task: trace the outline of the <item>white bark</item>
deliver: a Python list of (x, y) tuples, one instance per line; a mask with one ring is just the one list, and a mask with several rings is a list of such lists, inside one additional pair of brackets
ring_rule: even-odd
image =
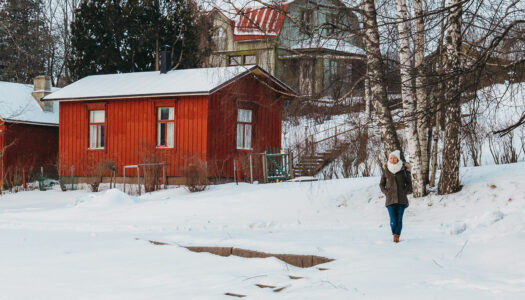
[(382, 58), (380, 50), (379, 37), (377, 22), (377, 14), (374, 0), (363, 0), (365, 36), (365, 44), (367, 60), (368, 79), (370, 84), (370, 90), (375, 112), (378, 122), (379, 129), (384, 147), (384, 150), (387, 154), (395, 150), (401, 150), (401, 157), (403, 154), (388, 105), (388, 100), (385, 83)]
[(412, 179), (413, 193), (414, 197), (421, 197), (425, 195), (425, 185), (422, 172), (420, 148), (417, 127), (417, 123), (418, 115), (416, 111), (416, 104), (413, 95), (411, 69), (412, 71), (411, 63), (412, 57), (410, 52), (409, 37), (410, 32), (409, 27), (409, 23), (407, 20), (407, 9), (405, 0), (396, 0), (397, 14), (397, 24), (400, 48), (401, 93), (404, 115), (405, 131), (412, 168)]
[(461, 83), (460, 76), (461, 68), (460, 61), (462, 13), (461, 0), (449, 0), (450, 13), (448, 20), (449, 25), (446, 46), (446, 70), (447, 74), (450, 79), (447, 83), (447, 90), (445, 98), (445, 133), (443, 153), (442, 155), (443, 161), (438, 188), (438, 194), (447, 194), (456, 192), (460, 190), (459, 174), (460, 156), (460, 146), (459, 133), (461, 124), (460, 105), (461, 90), (460, 83)]
[(425, 37), (422, 0), (414, 0), (415, 27), (414, 53), (416, 74), (415, 84), (417, 104), (417, 126), (423, 179), (424, 183), (428, 183), (429, 163), (429, 144), (430, 130), (429, 97), (429, 93), (426, 86), (424, 65)]

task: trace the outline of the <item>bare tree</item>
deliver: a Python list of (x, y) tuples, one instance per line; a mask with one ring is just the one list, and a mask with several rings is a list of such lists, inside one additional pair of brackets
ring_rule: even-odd
[(417, 129), (417, 123), (416, 104), (413, 92), (412, 78), (411, 74), (412, 68), (412, 56), (410, 52), (409, 38), (410, 34), (409, 25), (407, 15), (407, 8), (405, 0), (396, 0), (397, 14), (397, 25), (399, 37), (400, 51), (399, 51), (401, 71), (401, 88), (404, 116), (405, 130), (410, 158), (412, 165), (413, 189), (414, 197), (421, 197), (426, 194), (425, 187), (425, 183), (423, 179), (420, 146)]

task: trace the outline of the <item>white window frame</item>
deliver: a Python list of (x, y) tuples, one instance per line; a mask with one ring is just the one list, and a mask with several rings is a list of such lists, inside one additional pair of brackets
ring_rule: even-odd
[(247, 109), (237, 109), (236, 136), (236, 148), (240, 150), (253, 150), (253, 110)]
[[(175, 107), (157, 107), (157, 123), (157, 148), (174, 148), (174, 142), (175, 134), (174, 136), (175, 126)], [(167, 119), (162, 119), (162, 111), (168, 110), (168, 115)], [(162, 143), (162, 134), (161, 134), (163, 125), (164, 127), (164, 146)]]
[[(89, 137), (88, 135), (89, 140), (88, 149), (104, 149), (105, 145), (105, 140), (107, 132), (105, 126), (105, 110), (89, 110)], [(102, 116), (99, 114), (102, 113)]]

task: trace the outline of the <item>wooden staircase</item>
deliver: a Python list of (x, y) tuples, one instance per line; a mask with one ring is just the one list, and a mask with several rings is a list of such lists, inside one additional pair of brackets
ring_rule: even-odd
[(311, 154), (307, 154), (298, 158), (298, 161), (294, 167), (293, 172), (294, 177), (309, 176), (314, 176), (320, 172), (323, 168), (332, 162), (344, 152), (348, 148), (349, 144), (341, 142), (329, 150), (327, 150)]
[(323, 170), (324, 167), (331, 163), (349, 148), (350, 144), (347, 140), (347, 134), (356, 129), (356, 125), (347, 123), (329, 128), (306, 137), (305, 140), (295, 147), (296, 151), (292, 151), (293, 157), (293, 177), (314, 176)]

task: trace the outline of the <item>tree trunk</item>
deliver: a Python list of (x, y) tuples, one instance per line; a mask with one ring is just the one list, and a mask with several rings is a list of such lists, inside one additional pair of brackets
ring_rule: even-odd
[(400, 50), (399, 54), (400, 56), (401, 92), (404, 116), (405, 130), (412, 168), (412, 179), (413, 193), (414, 197), (421, 197), (425, 195), (425, 183), (423, 179), (420, 149), (418, 134), (417, 121), (419, 117), (416, 110), (416, 104), (413, 95), (411, 69), (411, 57), (409, 41), (409, 36), (410, 32), (407, 20), (407, 9), (405, 0), (396, 0), (397, 14), (397, 25), (399, 38)]
[(447, 55), (446, 70), (448, 79), (447, 89), (445, 98), (446, 102), (444, 106), (445, 110), (445, 131), (444, 146), (442, 156), (442, 168), (438, 188), (438, 194), (448, 194), (456, 192), (460, 190), (459, 174), (460, 156), (460, 146), (459, 135), (461, 123), (460, 106), (461, 87), (460, 86), (460, 74), (461, 68), (460, 61), (462, 13), (461, 0), (449, 0), (450, 12), (448, 20), (449, 27), (446, 42), (446, 51)]
[(421, 162), (422, 173), (424, 184), (428, 184), (429, 162), (430, 117), (429, 110), (429, 91), (426, 86), (425, 73), (424, 56), (425, 46), (424, 48), (425, 41), (424, 22), (423, 15), (422, 0), (414, 0), (415, 24), (415, 39), (414, 43), (415, 61), (415, 68), (417, 72), (415, 83), (416, 84), (417, 114), (417, 127), (419, 143)]
[(377, 15), (374, 0), (365, 0), (363, 4), (364, 8), (365, 45), (367, 60), (368, 77), (370, 84), (371, 96), (373, 100), (374, 109), (378, 120), (378, 124), (385, 153), (387, 154), (395, 150), (400, 150), (403, 161), (404, 155), (397, 135), (388, 104), (388, 100), (385, 83), (382, 58), (380, 50), (379, 37), (377, 22)]
[[(439, 80), (437, 84), (437, 91), (433, 95), (433, 103), (432, 104), (435, 110), (434, 120), (435, 128), (433, 132), (432, 138), (433, 142), (432, 155), (432, 171), (429, 182), (430, 187), (434, 187), (437, 169), (438, 149), (439, 137), (441, 120), (441, 116), (442, 106), (444, 94), (444, 84), (443, 80)], [(443, 43), (445, 31), (445, 0), (442, 0), (441, 3), (442, 14), (441, 15), (441, 27), (437, 50), (439, 55), (438, 57), (437, 72), (438, 78), (443, 78)]]

